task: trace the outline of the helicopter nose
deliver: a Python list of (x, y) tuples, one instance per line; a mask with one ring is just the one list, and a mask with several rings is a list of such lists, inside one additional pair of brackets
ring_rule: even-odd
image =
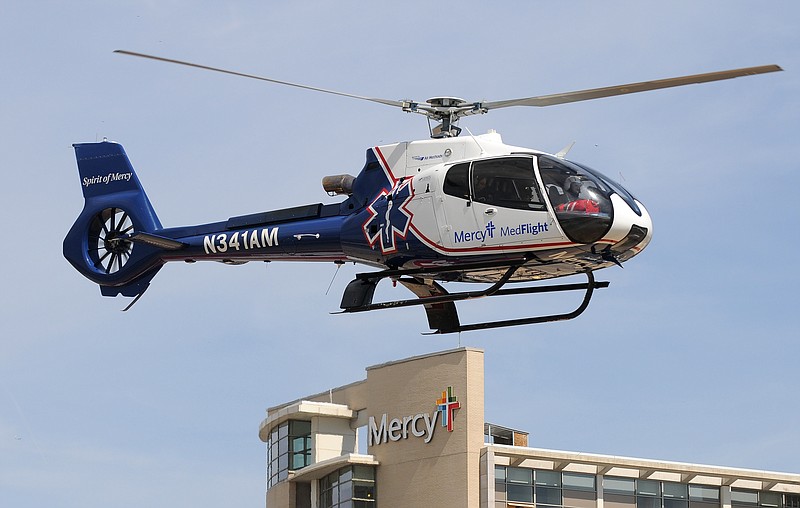
[(612, 202), (614, 209), (614, 218), (612, 226), (605, 238), (615, 243), (612, 248), (617, 254), (620, 260), (627, 260), (642, 251), (651, 241), (653, 229), (652, 220), (647, 210), (640, 202), (636, 201), (638, 210), (634, 210), (630, 205), (616, 195), (612, 195)]

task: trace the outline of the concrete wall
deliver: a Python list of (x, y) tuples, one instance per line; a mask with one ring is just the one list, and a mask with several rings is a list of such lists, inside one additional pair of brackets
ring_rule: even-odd
[(350, 427), (350, 422), (344, 419), (324, 417), (313, 417), (311, 421), (312, 444), (312, 463), (315, 463), (334, 458), (350, 453), (353, 453), (355, 449), (355, 433)]

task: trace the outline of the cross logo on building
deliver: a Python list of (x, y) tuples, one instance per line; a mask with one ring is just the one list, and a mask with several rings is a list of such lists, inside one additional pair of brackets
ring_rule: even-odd
[(442, 427), (447, 427), (448, 432), (453, 432), (453, 423), (456, 410), (460, 409), (460, 404), (452, 393), (452, 387), (448, 386), (446, 390), (442, 392), (442, 397), (437, 400), (437, 409), (441, 414)]

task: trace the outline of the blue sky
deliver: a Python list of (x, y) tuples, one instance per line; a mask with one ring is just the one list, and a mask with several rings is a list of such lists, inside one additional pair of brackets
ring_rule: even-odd
[[(791, 472), (800, 472), (797, 287), (799, 144), (800, 7), (794, 2), (436, 2), (185, 2), (25, 2), (10, 0), (0, 16), (0, 124), (3, 216), (0, 382), (0, 505), (21, 507), (166, 506), (260, 506), (264, 499), (264, 448), (256, 433), (266, 407), (364, 378), (367, 365), (462, 345), (486, 349), (486, 420), (531, 432), (531, 446)], [(336, 269), (328, 264), (168, 265), (158, 274), (147, 294), (126, 314), (124, 300), (104, 298), (61, 257), (61, 242), (83, 205), (71, 143), (109, 138), (123, 143), (165, 227), (195, 224), (286, 206), (331, 201), (320, 187), (321, 176), (360, 170), (366, 147), (427, 136), (425, 120), (388, 107), (115, 55), (120, 47), (369, 96), (422, 100), (438, 95), (499, 100), (777, 62), (786, 72), (541, 109), (511, 108), (461, 122), (475, 134), (494, 127), (507, 143), (555, 152), (575, 140), (570, 156), (622, 181), (648, 208), (654, 220), (654, 238), (647, 250), (621, 268), (599, 271), (598, 279), (611, 281), (581, 318), (569, 322), (439, 337), (421, 336), (427, 323), (421, 309), (331, 316), (355, 267), (345, 266), (325, 293)], [(570, 309), (575, 299), (531, 297), (467, 303), (459, 308), (468, 321)], [(378, 297), (405, 296), (387, 286)]]

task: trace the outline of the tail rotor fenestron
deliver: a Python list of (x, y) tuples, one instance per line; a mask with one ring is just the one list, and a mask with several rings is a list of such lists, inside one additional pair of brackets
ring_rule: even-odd
[(131, 256), (133, 248), (133, 241), (129, 238), (134, 232), (134, 226), (130, 215), (121, 208), (113, 207), (102, 210), (92, 219), (88, 233), (88, 247), (87, 254), (92, 261), (95, 269), (108, 275), (116, 273), (127, 263)]

